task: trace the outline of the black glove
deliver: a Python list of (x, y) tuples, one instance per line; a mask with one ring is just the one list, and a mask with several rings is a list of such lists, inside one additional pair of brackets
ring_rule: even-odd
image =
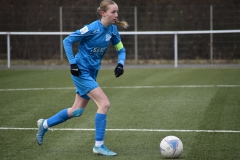
[(116, 77), (118, 77), (122, 75), (124, 72), (122, 63), (121, 65), (119, 62), (114, 71)]
[(70, 67), (70, 71), (73, 76), (77, 76), (77, 77), (81, 75), (81, 72), (77, 65), (78, 64), (71, 64)]

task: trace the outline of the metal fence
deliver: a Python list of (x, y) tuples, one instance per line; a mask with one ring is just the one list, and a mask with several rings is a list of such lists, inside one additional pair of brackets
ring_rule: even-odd
[[(130, 26), (127, 31), (194, 31), (205, 30), (209, 31), (214, 30), (235, 30), (240, 28), (240, 10), (235, 6), (231, 6), (227, 8), (224, 6), (158, 6), (154, 7), (120, 7), (119, 19), (127, 20)], [(0, 7), (0, 32), (52, 32), (72, 32), (81, 28), (84, 24), (88, 24), (97, 19), (96, 11), (96, 7), (42, 7), (36, 8), (26, 7), (22, 7), (12, 10), (8, 8)], [(183, 60), (188, 59), (195, 60), (193, 59), (217, 60), (225, 59), (227, 60), (240, 59), (240, 33), (232, 33), (210, 34), (182, 34), (178, 36), (178, 59)], [(48, 59), (64, 59), (65, 56), (62, 50), (61, 41), (66, 35), (11, 35), (11, 46), (9, 46), (11, 50), (11, 59), (43, 60)], [(127, 59), (136, 60), (137, 53), (137, 60), (174, 60), (174, 35), (162, 34), (136, 35), (125, 35), (121, 37), (124, 45), (127, 50)], [(7, 37), (3, 33), (0, 37), (0, 59), (7, 59)], [(114, 48), (110, 46), (108, 51), (104, 58), (107, 59), (116, 59)], [(76, 47), (73, 51), (77, 52)], [(125, 31), (120, 29), (120, 32)]]
[[(179, 58), (178, 51), (178, 35), (200, 34), (224, 34), (229, 33), (231, 34), (236, 33), (240, 33), (240, 30), (220, 30), (218, 31), (165, 31), (161, 32), (157, 31), (147, 32), (136, 32), (138, 31), (132, 32), (120, 32), (121, 35), (131, 35), (135, 36), (142, 35), (148, 36), (155, 35), (174, 35), (174, 59), (174, 65), (176, 69), (178, 65), (178, 56)], [(47, 36), (54, 35), (59, 35), (61, 36), (60, 41), (60, 45), (62, 48), (62, 35), (66, 35), (71, 34), (68, 32), (0, 32), (0, 35), (7, 35), (7, 50), (8, 68), (10, 68), (11, 58), (10, 37), (12, 35), (43, 35)], [(136, 38), (134, 42), (135, 44), (135, 61), (137, 64), (138, 60), (138, 41)], [(211, 59), (213, 56), (214, 55), (210, 55)], [(63, 55), (60, 55), (60, 57), (63, 57)]]

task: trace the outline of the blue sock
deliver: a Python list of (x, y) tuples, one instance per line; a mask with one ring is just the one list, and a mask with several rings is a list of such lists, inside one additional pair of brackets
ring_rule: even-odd
[(95, 120), (95, 140), (98, 141), (103, 141), (104, 139), (106, 127), (107, 120), (106, 119), (106, 114), (104, 114), (96, 113)]
[(53, 116), (48, 119), (47, 120), (48, 127), (51, 127), (66, 121), (67, 120), (71, 118), (68, 114), (68, 109), (69, 108), (65, 109), (59, 112)]

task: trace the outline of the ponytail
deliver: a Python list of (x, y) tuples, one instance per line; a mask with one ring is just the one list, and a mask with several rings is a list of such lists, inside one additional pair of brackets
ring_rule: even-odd
[(119, 26), (120, 26), (125, 29), (127, 29), (129, 25), (128, 24), (126, 21), (116, 21), (116, 25)]

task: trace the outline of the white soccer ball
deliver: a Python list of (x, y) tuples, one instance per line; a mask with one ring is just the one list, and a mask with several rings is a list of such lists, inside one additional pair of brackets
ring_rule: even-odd
[(174, 136), (166, 136), (165, 139), (164, 137), (160, 143), (160, 151), (163, 157), (168, 158), (177, 158), (182, 154), (183, 150), (183, 144), (182, 142), (178, 137)]

